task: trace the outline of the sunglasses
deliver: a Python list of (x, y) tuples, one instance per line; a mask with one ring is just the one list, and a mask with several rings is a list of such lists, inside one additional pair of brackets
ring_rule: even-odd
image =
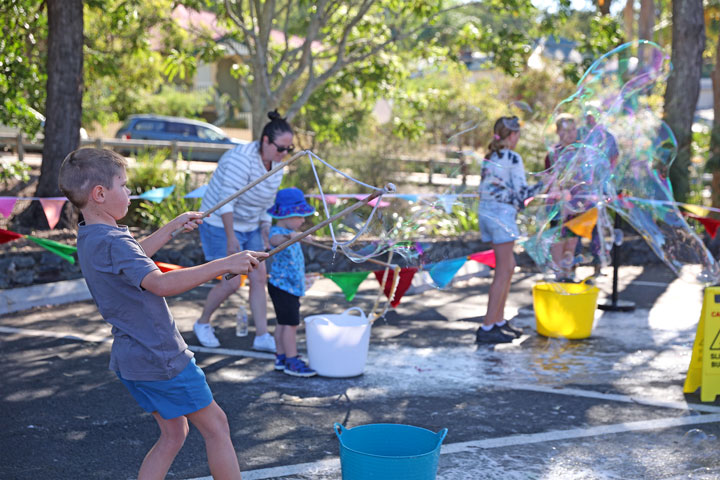
[(275, 146), (278, 153), (282, 153), (286, 152), (291, 153), (294, 151), (295, 147), (293, 144), (288, 145), (290, 146), (285, 147), (277, 145), (274, 141), (271, 140), (270, 143), (271, 143)]

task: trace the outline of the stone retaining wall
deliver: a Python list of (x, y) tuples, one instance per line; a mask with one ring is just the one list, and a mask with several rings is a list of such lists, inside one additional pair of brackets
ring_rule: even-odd
[[(82, 276), (79, 267), (25, 239), (0, 245), (0, 289), (5, 289), (78, 278)], [(431, 263), (446, 259), (459, 257), (491, 248), (489, 244), (481, 240), (478, 234), (467, 234), (462, 237), (423, 240), (419, 242), (424, 252), (421, 257), (422, 263)], [(339, 272), (377, 270), (383, 267), (370, 263), (354, 263), (340, 253), (335, 254), (327, 250), (305, 245), (306, 268), (307, 272)], [(198, 233), (195, 231), (178, 237), (167, 244), (154, 256), (153, 260), (186, 266), (190, 266), (205, 262)], [(661, 262), (640, 237), (630, 235), (619, 249), (620, 265), (642, 265)], [(537, 269), (526, 253), (518, 246), (516, 258), (519, 266), (530, 271)], [(55, 232), (53, 239), (65, 244), (74, 244), (74, 231)], [(405, 266), (409, 262), (401, 255), (395, 254), (392, 262)], [(710, 248), (716, 255), (720, 249), (720, 241), (712, 241), (708, 238)], [(418, 261), (416, 257), (411, 264), (417, 265)], [(387, 257), (378, 257), (379, 260), (387, 260)], [(319, 239), (320, 243), (330, 244)]]

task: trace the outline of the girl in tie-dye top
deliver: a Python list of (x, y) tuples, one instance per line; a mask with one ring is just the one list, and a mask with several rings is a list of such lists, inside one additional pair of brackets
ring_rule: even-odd
[(540, 189), (542, 185), (528, 186), (521, 157), (514, 150), (520, 135), (520, 125), (517, 117), (501, 117), (495, 124), (493, 131), (493, 138), (488, 148), (489, 152), (482, 164), (482, 180), (479, 188), (480, 200), (478, 210), (478, 221), (483, 240), (492, 243), (496, 264), (489, 293), (487, 311), (476, 333), (476, 342), (483, 344), (507, 343), (520, 336), (523, 331), (504, 320), (504, 310), (515, 265), (513, 248), (519, 232), (516, 222), (517, 211), (524, 208), (524, 201)]
[(508, 128), (509, 134), (503, 139), (499, 133), (494, 134), (493, 142), (491, 142), (488, 156), (482, 161), (481, 180), (479, 191), (481, 201), (493, 201), (513, 205), (518, 210), (523, 209), (525, 200), (535, 194), (542, 187), (541, 183), (531, 187), (527, 183), (522, 159), (520, 155), (507, 146), (507, 142), (511, 137), (515, 137), (514, 144), (519, 136), (519, 125), (517, 117), (504, 117), (500, 120), (511, 118), (507, 123), (516, 128), (515, 130)]

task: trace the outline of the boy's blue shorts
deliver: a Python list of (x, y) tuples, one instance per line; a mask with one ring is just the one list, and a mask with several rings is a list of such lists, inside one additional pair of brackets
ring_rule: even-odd
[[(199, 231), (205, 258), (207, 262), (227, 256), (227, 238), (223, 228), (218, 227), (203, 223), (199, 227)], [(260, 227), (255, 230), (247, 232), (242, 232), (234, 231), (235, 235), (240, 244), (240, 250), (246, 250), (257, 251), (261, 252), (265, 250), (260, 231)]]
[(196, 364), (193, 357), (185, 369), (175, 377), (169, 380), (161, 381), (134, 381), (123, 379), (117, 371), (116, 374), (144, 410), (150, 413), (157, 411), (164, 419), (172, 419), (195, 412), (210, 405), (213, 400), (212, 394), (207, 384), (205, 374)]

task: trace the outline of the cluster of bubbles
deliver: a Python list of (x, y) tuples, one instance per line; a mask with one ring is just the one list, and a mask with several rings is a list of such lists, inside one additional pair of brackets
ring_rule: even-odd
[[(670, 128), (661, 118), (662, 90), (671, 70), (669, 55), (653, 42), (637, 41), (616, 48), (595, 61), (579, 82), (575, 93), (560, 103), (549, 118), (542, 122), (527, 104), (516, 102), (508, 106), (508, 115), (521, 117), (523, 142), (531, 135), (541, 139), (548, 154), (545, 169), (525, 175), (532, 194), (519, 214), (519, 241), (547, 278), (557, 279), (569, 275), (577, 264), (609, 265), (612, 246), (622, 243), (622, 231), (616, 227), (622, 218), (679, 277), (710, 284), (720, 279), (720, 269), (713, 257), (682, 216), (676, 205), (668, 178), (669, 168), (677, 153), (677, 142)], [(372, 238), (372, 242), (335, 242), (347, 256), (358, 262), (393, 251), (398, 261), (400, 256), (405, 266), (420, 266), (437, 259), (417, 239), (442, 232), (443, 225), (470, 220), (469, 211), (477, 211), (479, 219), (497, 220), (498, 229), (509, 226), (493, 211), (478, 209), (477, 190), (460, 180), (475, 163), (492, 162), (475, 154), (477, 146), (463, 152), (463, 136), (479, 127), (480, 122), (470, 121), (458, 126), (457, 133), (449, 138), (448, 144), (457, 143), (457, 154), (465, 160), (467, 166), (441, 166), (441, 176), (447, 183), (434, 198), (409, 194), (381, 200), (381, 209), (361, 209), (335, 224), (339, 238)], [(532, 131), (524, 125), (541, 125)]]
[[(591, 261), (601, 265), (609, 264), (612, 245), (622, 242), (622, 232), (616, 228), (618, 216), (634, 228), (654, 252), (680, 277), (704, 283), (716, 282), (720, 277), (720, 269), (711, 254), (683, 218), (675, 203), (668, 176), (669, 168), (677, 153), (677, 144), (674, 134), (661, 117), (662, 89), (671, 69), (670, 59), (662, 48), (651, 42), (639, 41), (622, 45), (596, 60), (580, 81), (574, 94), (560, 103), (546, 123), (544, 137), (548, 155), (547, 169), (529, 176), (529, 181), (542, 183), (543, 189), (529, 204), (525, 215), (528, 221), (524, 222), (525, 248), (544, 273), (558, 277), (566, 274), (574, 264)], [(581, 246), (568, 248), (568, 243)]]

